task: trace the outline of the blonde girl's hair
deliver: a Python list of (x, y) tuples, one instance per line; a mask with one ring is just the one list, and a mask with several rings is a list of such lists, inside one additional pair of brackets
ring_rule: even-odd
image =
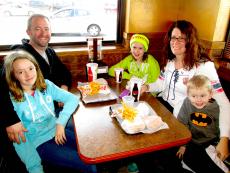
[(23, 90), (21, 86), (19, 81), (15, 78), (13, 68), (13, 64), (16, 60), (21, 59), (26, 59), (32, 62), (34, 65), (37, 72), (37, 78), (35, 83), (32, 89), (34, 89), (32, 90), (38, 89), (43, 92), (46, 88), (46, 84), (43, 76), (38, 64), (31, 54), (30, 54), (27, 52), (20, 50), (12, 52), (10, 54), (4, 57), (4, 65), (5, 75), (6, 81), (9, 87), (9, 90), (15, 101), (19, 102), (24, 101), (24, 97)]
[(204, 75), (196, 75), (194, 76), (188, 81), (187, 86), (187, 93), (189, 93), (190, 89), (197, 89), (204, 88), (208, 89), (209, 92), (212, 92), (212, 86), (210, 81), (208, 77)]

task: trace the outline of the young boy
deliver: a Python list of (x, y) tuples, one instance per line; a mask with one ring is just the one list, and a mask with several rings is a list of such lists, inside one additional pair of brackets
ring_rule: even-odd
[(187, 84), (187, 91), (188, 97), (184, 101), (177, 118), (184, 124), (189, 128), (192, 134), (192, 141), (185, 146), (181, 146), (177, 153), (178, 158), (183, 158), (183, 160), (193, 171), (197, 172), (201, 172), (218, 173), (224, 171), (216, 165), (206, 152), (206, 148), (211, 145), (215, 146), (218, 142), (219, 138), (219, 106), (215, 100), (211, 98), (213, 93), (212, 90), (211, 83), (207, 77), (203, 75), (196, 75), (189, 80)]

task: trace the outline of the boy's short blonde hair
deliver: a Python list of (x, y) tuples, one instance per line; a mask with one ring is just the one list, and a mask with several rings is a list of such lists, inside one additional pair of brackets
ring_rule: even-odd
[(194, 89), (207, 88), (208, 90), (208, 91), (212, 92), (212, 89), (211, 82), (207, 76), (203, 75), (196, 75), (194, 76), (188, 81), (187, 86), (187, 92), (188, 94), (190, 89)]

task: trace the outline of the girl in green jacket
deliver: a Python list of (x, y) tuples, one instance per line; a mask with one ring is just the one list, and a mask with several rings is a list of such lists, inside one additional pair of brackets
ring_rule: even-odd
[(122, 79), (129, 79), (132, 77), (137, 77), (143, 79), (147, 84), (156, 81), (160, 73), (160, 68), (158, 63), (156, 59), (151, 55), (147, 53), (147, 52), (149, 45), (149, 39), (145, 36), (141, 34), (134, 34), (131, 38), (130, 42), (131, 54), (126, 57), (118, 63), (115, 65), (109, 68), (109, 75), (111, 76), (115, 76), (114, 68), (123, 68), (124, 70)]

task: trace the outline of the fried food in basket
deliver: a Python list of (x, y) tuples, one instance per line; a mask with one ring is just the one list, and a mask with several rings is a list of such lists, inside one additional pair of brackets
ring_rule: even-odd
[(89, 84), (91, 91), (89, 94), (90, 95), (94, 95), (99, 93), (100, 88), (100, 84), (96, 82), (90, 82)]
[(99, 93), (101, 86), (101, 84), (97, 82), (93, 82), (95, 81), (91, 82), (87, 85), (79, 86), (78, 88), (81, 92), (83, 96), (91, 95), (89, 96), (91, 96)]
[(122, 118), (125, 120), (133, 121), (134, 120), (136, 116), (138, 111), (133, 107), (129, 106), (128, 106), (124, 103), (122, 103), (122, 109), (119, 110), (122, 115)]

